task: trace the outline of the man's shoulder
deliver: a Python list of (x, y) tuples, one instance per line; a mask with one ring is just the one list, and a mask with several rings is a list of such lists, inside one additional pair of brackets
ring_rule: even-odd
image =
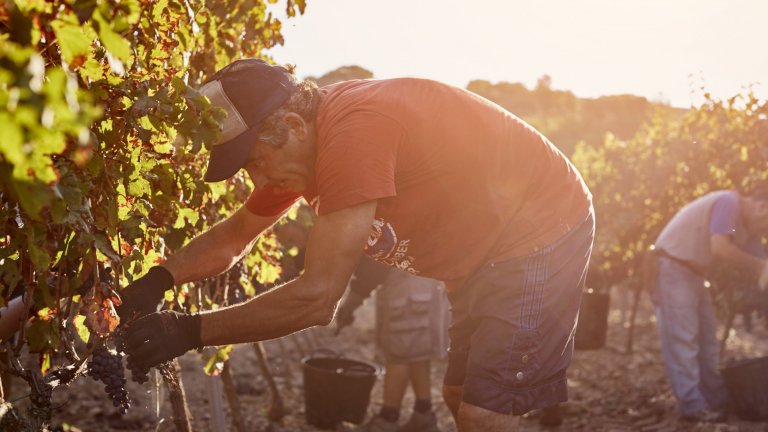
[(692, 201), (694, 202), (702, 200), (715, 199), (738, 199), (740, 195), (737, 191), (729, 189), (718, 190), (712, 191), (700, 196)]
[(332, 139), (338, 138), (338, 134), (343, 133), (345, 137), (350, 134), (364, 135), (369, 137), (383, 130), (399, 130), (403, 128), (403, 122), (407, 115), (403, 109), (403, 102), (410, 97), (416, 98), (415, 91), (409, 88), (407, 82), (414, 80), (407, 78), (393, 78), (391, 79), (370, 79), (345, 81), (322, 87), (323, 99), (317, 117), (316, 125), (319, 141), (325, 144)]
[(389, 86), (388, 80), (366, 79), (356, 79), (332, 84), (322, 87), (321, 92), (323, 96), (317, 118), (318, 125), (321, 131), (330, 126), (349, 119), (350, 114), (358, 112), (369, 113), (377, 111), (382, 104), (381, 94), (386, 94), (386, 91), (382, 91), (384, 86)]
[(721, 191), (713, 192), (713, 198), (718, 205), (722, 205), (730, 207), (738, 207), (739, 201), (741, 197), (739, 193), (733, 190), (723, 190)]
[(728, 206), (733, 205), (738, 205), (740, 197), (739, 193), (734, 190), (717, 190), (705, 194), (698, 197), (689, 202), (681, 211), (688, 209), (694, 209), (703, 206), (709, 207), (710, 205), (715, 204)]
[(736, 190), (726, 189), (723, 190), (719, 190), (711, 192), (708, 194), (718, 199), (722, 199), (736, 201), (742, 196)]
[(721, 201), (728, 207), (731, 203), (738, 204), (738, 199), (739, 195), (734, 191), (726, 190), (718, 190), (700, 196), (692, 200), (678, 211), (667, 224), (660, 234), (659, 239), (663, 238), (672, 231), (677, 231), (681, 229), (685, 231), (692, 229), (705, 223), (710, 213), (710, 209), (717, 203)]

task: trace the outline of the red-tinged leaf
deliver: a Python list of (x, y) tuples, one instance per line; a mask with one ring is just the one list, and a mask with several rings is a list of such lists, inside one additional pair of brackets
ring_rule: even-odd
[(117, 327), (120, 321), (115, 309), (115, 301), (119, 301), (119, 297), (113, 293), (110, 287), (104, 283), (98, 283), (94, 287), (84, 300), (85, 304), (84, 312), (86, 325), (90, 331), (101, 337), (105, 337), (112, 333)]
[(37, 312), (37, 316), (42, 320), (47, 321), (53, 318), (57, 313), (58, 312), (54, 309), (50, 309), (52, 308), (45, 307)]
[(107, 299), (110, 301), (113, 306), (114, 307), (118, 307), (122, 305), (122, 301), (118, 293), (116, 292), (110, 287)]

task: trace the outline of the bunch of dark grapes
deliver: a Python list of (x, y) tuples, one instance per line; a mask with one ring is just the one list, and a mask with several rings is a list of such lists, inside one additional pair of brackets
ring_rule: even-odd
[(126, 380), (124, 376), (124, 371), (122, 363), (122, 354), (107, 349), (103, 347), (96, 349), (93, 353), (92, 358), (88, 365), (88, 373), (92, 378), (105, 384), (105, 390), (111, 399), (114, 406), (120, 408), (120, 413), (125, 414), (130, 406), (128, 394), (125, 388)]
[[(129, 355), (127, 358), (127, 367), (131, 372), (131, 379), (135, 382), (142, 384), (146, 383), (149, 380), (148, 375), (149, 371), (145, 369), (138, 367), (132, 362), (132, 359)], [(114, 339), (116, 347), (119, 352), (125, 352), (125, 348), (120, 334), (117, 334)]]
[(149, 370), (141, 368), (132, 363), (132, 358), (128, 357), (127, 363), (127, 367), (131, 370), (131, 379), (135, 382), (141, 384), (146, 383), (149, 379), (148, 374)]

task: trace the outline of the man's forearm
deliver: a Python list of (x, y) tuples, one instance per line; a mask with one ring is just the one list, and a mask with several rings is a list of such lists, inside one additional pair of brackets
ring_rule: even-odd
[(719, 259), (726, 262), (744, 269), (759, 277), (765, 265), (765, 260), (759, 258), (742, 251), (741, 249), (729, 242), (728, 243), (722, 242), (713, 248), (713, 254)]
[(326, 325), (333, 310), (333, 302), (326, 299), (316, 287), (306, 287), (299, 278), (293, 281), (262, 294), (244, 303), (214, 311), (202, 313), (201, 338), (204, 345), (211, 346), (251, 342), (278, 338), (315, 325)]
[(163, 265), (172, 275), (176, 284), (181, 284), (215, 276), (227, 270), (238, 261), (251, 243), (233, 243), (226, 240), (226, 236), (222, 227), (216, 226), (215, 227), (195, 238), (169, 257)]
[(310, 326), (328, 324), (332, 319), (336, 304), (341, 297), (362, 252), (363, 246), (368, 238), (376, 207), (376, 201), (369, 201), (361, 204), (318, 217), (307, 242), (305, 271), (299, 278), (256, 297), (242, 304), (215, 311), (203, 313), (201, 321), (201, 337), (204, 345), (215, 345), (248, 342), (277, 338)]

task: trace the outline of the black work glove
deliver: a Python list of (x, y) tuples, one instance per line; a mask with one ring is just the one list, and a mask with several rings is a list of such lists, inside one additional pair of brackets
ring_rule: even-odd
[(354, 322), (354, 313), (357, 308), (362, 305), (366, 297), (363, 296), (352, 290), (350, 290), (339, 307), (336, 314), (336, 335), (344, 328), (350, 325)]
[(175, 311), (165, 310), (147, 315), (129, 324), (125, 332), (125, 350), (128, 356), (128, 361), (136, 368), (140, 370), (147, 370), (181, 355), (192, 349), (197, 349), (203, 346), (201, 339), (201, 315), (184, 314)]
[(168, 270), (160, 266), (154, 266), (142, 277), (130, 284), (119, 293), (121, 298), (122, 303), (116, 310), (122, 323), (127, 323), (137, 318), (157, 311), (158, 304), (163, 298), (165, 291), (173, 288), (174, 284), (173, 277)]

